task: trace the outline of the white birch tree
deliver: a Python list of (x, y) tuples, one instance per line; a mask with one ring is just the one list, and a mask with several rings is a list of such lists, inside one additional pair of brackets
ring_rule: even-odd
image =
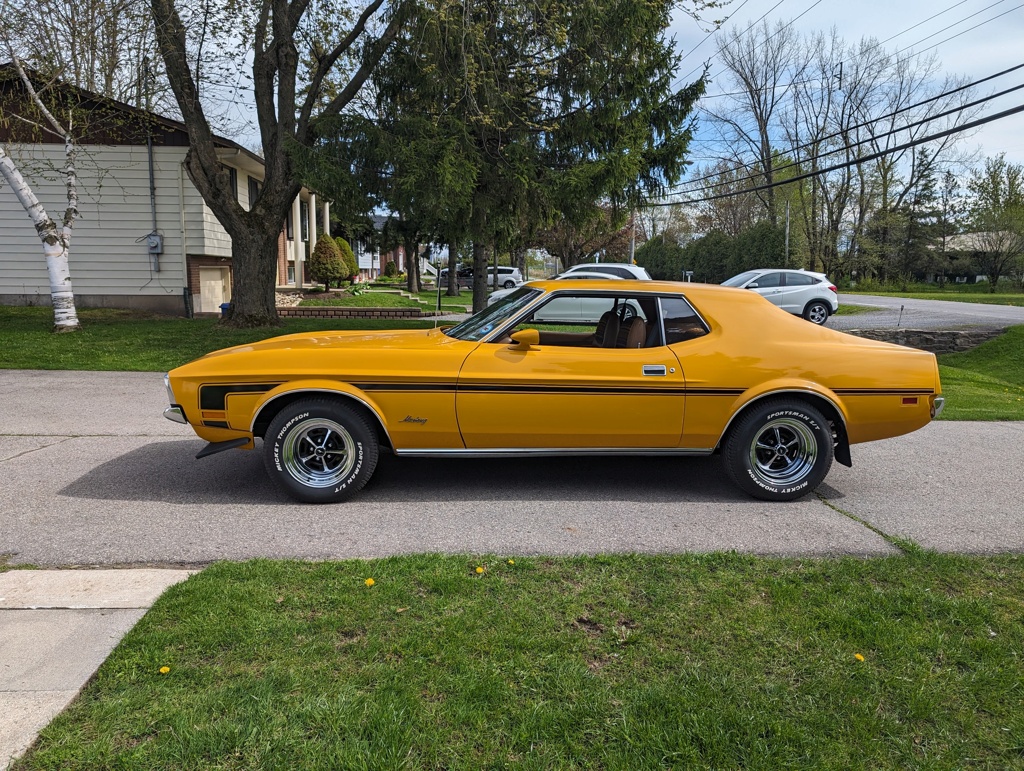
[(67, 126), (63, 126), (45, 105), (36, 90), (21, 61), (8, 46), (8, 52), (30, 99), (46, 124), (39, 128), (56, 133), (64, 139), (65, 163), (63, 174), (67, 198), (67, 206), (62, 220), (58, 222), (51, 217), (7, 150), (0, 144), (0, 172), (29, 216), (42, 243), (49, 279), (55, 332), (71, 332), (80, 329), (68, 260), (74, 223), (79, 216), (76, 163), (76, 150), (70, 118)]

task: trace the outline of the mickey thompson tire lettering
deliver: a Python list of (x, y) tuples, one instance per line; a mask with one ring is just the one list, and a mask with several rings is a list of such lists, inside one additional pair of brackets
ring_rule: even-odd
[(808, 403), (793, 398), (777, 398), (755, 405), (738, 418), (722, 445), (722, 456), (728, 476), (739, 487), (754, 497), (771, 501), (794, 500), (814, 490), (829, 472), (833, 458), (833, 440), (828, 422), (818, 409)]
[(268, 473), (280, 489), (296, 500), (314, 503), (341, 502), (361, 490), (373, 474), (378, 459), (379, 449), (376, 433), (362, 414), (339, 398), (319, 396), (303, 399), (286, 406), (273, 418), (267, 430), (264, 451), (264, 463)]

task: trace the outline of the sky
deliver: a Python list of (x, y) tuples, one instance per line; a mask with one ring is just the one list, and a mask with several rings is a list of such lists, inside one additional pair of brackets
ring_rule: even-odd
[[(744, 30), (763, 16), (770, 25), (792, 22), (793, 29), (803, 34), (830, 30), (833, 26), (848, 44), (868, 36), (880, 41), (893, 37), (883, 45), (888, 50), (922, 51), (939, 43), (928, 52), (937, 54), (942, 74), (965, 75), (973, 81), (1024, 62), (1024, 2), (1020, 0), (780, 0), (733, 0), (723, 8), (706, 11), (705, 16), (719, 19), (729, 17), (722, 29), (734, 26)], [(676, 12), (670, 32), (683, 56), (680, 77), (710, 60), (712, 81), (707, 95), (729, 90), (715, 51), (720, 32), (707, 36), (713, 25), (701, 25), (682, 12)], [(966, 147), (978, 149), (983, 156), (1005, 152), (1008, 161), (1024, 164), (1024, 112), (988, 124), (967, 140)], [(981, 117), (1024, 104), (1024, 90), (995, 99), (982, 108)], [(1024, 69), (984, 84), (978, 97), (1024, 82)], [(697, 141), (709, 135), (698, 127)], [(690, 81), (699, 74), (699, 70), (689, 76)]]

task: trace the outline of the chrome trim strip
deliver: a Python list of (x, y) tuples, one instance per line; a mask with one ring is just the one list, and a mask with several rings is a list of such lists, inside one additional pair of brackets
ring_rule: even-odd
[(187, 420), (182, 409), (178, 406), (168, 406), (163, 412), (164, 417), (173, 422), (183, 424), (187, 424)]
[[(848, 435), (847, 426), (843, 412), (835, 401), (828, 397), (809, 389), (784, 389), (765, 393), (741, 405), (730, 418), (720, 435), (716, 444), (716, 449), (721, 443), (722, 439), (726, 434), (737, 415), (749, 406), (765, 398), (787, 393), (798, 393), (809, 394), (813, 396), (821, 398), (831, 404), (835, 409), (842, 424), (843, 430)], [(685, 429), (685, 413), (684, 415), (684, 431)]]
[(642, 376), (667, 376), (667, 367), (664, 365), (642, 365)]
[(320, 388), (304, 388), (297, 390), (283, 392), (273, 397), (265, 402), (254, 416), (250, 424), (249, 433), (254, 434), (255, 423), (265, 408), (275, 400), (286, 395), (313, 393), (326, 393), (351, 399), (358, 402), (367, 408), (377, 419), (380, 425), (384, 431), (390, 445), (395, 447), (385, 422), (377, 410), (376, 410), (367, 402), (361, 398), (344, 391)]
[(708, 456), (714, 452), (714, 448), (707, 449), (697, 448), (494, 448), (472, 449), (396, 449), (395, 454), (401, 456), (418, 457), (547, 457), (600, 456), (658, 456), (662, 455), (673, 456)]

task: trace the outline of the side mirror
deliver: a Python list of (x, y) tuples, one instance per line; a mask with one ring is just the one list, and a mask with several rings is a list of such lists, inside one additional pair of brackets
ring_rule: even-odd
[(756, 289), (760, 286), (755, 282), (750, 284), (749, 284), (744, 288), (751, 289)]
[(511, 339), (521, 348), (525, 350), (533, 346), (539, 345), (540, 339), (540, 334), (538, 330), (534, 329), (523, 329), (515, 332), (511, 335)]

